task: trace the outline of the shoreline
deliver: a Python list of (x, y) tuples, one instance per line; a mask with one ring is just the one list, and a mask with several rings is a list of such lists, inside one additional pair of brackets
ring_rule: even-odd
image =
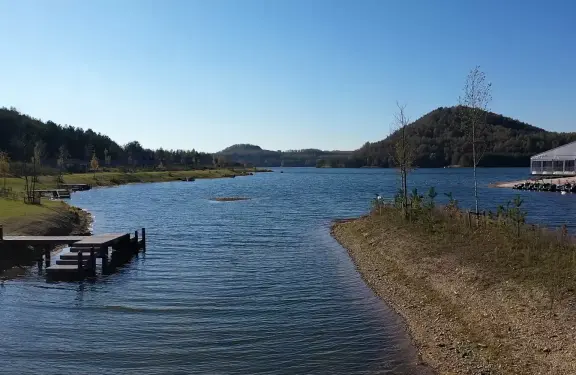
[[(84, 235), (91, 234), (91, 227), (93, 220), (91, 213), (83, 209), (71, 205), (65, 201), (58, 201), (46, 200), (40, 205), (27, 205), (18, 200), (9, 200), (0, 198), (0, 208), (5, 210), (5, 214), (12, 211), (13, 215), (5, 215), (0, 217), (0, 223), (5, 229), (5, 234), (50, 236), (55, 235)], [(125, 173), (121, 172), (105, 172), (93, 174), (75, 174), (63, 176), (66, 183), (77, 183), (96, 182), (92, 188), (102, 188), (133, 184), (173, 182), (179, 181), (192, 183), (196, 179), (231, 178), (238, 176), (249, 176), (255, 173), (273, 172), (270, 170), (253, 168), (249, 169), (229, 169), (225, 169)], [(10, 248), (5, 244), (0, 244), (0, 277), (6, 277), (13, 273), (19, 273), (18, 269), (32, 265), (41, 255), (40, 250), (29, 248)], [(55, 176), (40, 176), (39, 188), (55, 185), (51, 180)], [(19, 187), (22, 179), (8, 178), (9, 186)], [(59, 250), (56, 246), (51, 251)], [(187, 181), (188, 177), (193, 180)]]
[(348, 224), (353, 223), (367, 216), (362, 216), (357, 218), (350, 218), (334, 220), (331, 226), (330, 231), (331, 236), (346, 250), (352, 261), (357, 271), (365, 283), (376, 295), (380, 299), (400, 317), (402, 322), (403, 327), (417, 353), (417, 360), (416, 365), (421, 367), (429, 371), (431, 375), (437, 375), (441, 374), (428, 357), (424, 351), (425, 345), (416, 335), (411, 318), (405, 313), (402, 307), (403, 303), (398, 299), (393, 297), (394, 291), (389, 292), (385, 292), (375, 285), (382, 276), (377, 274), (371, 274), (379, 269), (375, 266), (371, 267), (361, 255), (362, 249), (352, 244), (341, 231), (342, 227)]
[(558, 184), (571, 183), (576, 183), (576, 176), (564, 177), (554, 177), (545, 177), (529, 179), (520, 180), (512, 181), (506, 181), (493, 183), (489, 185), (489, 187), (502, 188), (512, 188), (516, 185), (521, 184), (528, 182), (534, 182), (538, 181), (542, 183)]
[(234, 178), (254, 175), (256, 173), (266, 173), (273, 172), (273, 170), (253, 168), (221, 168), (217, 169), (201, 169), (187, 170), (165, 171), (147, 171), (125, 172), (99, 172), (95, 174), (72, 174), (63, 176), (65, 184), (78, 184), (83, 183), (91, 185), (93, 187), (103, 187), (116, 186), (139, 183), (175, 182), (179, 181), (191, 183), (198, 179)]
[[(15, 233), (45, 236), (60, 235), (86, 235), (91, 234), (91, 227), (93, 220), (91, 213), (83, 209), (62, 202), (62, 206), (48, 214), (45, 214), (28, 221), (24, 229), (14, 230)], [(18, 275), (20, 269), (31, 266), (42, 256), (42, 249), (27, 247), (10, 247), (5, 244), (0, 244), (0, 277), (7, 278)], [(53, 253), (61, 250), (62, 247), (55, 246), (50, 251)]]
[(511, 280), (492, 280), (480, 268), (460, 263), (454, 256), (447, 254), (421, 253), (420, 249), (426, 246), (428, 238), (410, 233), (410, 229), (402, 228), (372, 216), (363, 216), (356, 219), (338, 220), (332, 224), (331, 235), (346, 249), (362, 278), (375, 294), (402, 317), (414, 345), (418, 349), (419, 360), (439, 374), (546, 374), (567, 375), (576, 373), (576, 313), (570, 300), (558, 301), (552, 311), (549, 307), (549, 300), (542, 288), (517, 283)]

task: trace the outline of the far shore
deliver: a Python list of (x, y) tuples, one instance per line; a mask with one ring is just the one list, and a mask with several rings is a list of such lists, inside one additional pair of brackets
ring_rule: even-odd
[(555, 177), (545, 178), (547, 177), (536, 178), (536, 177), (528, 179), (513, 181), (503, 182), (499, 182), (491, 184), (490, 187), (507, 188), (512, 188), (517, 185), (522, 183), (538, 181), (542, 183), (546, 183), (555, 184), (559, 185), (567, 183), (576, 183), (576, 176), (572, 176), (568, 177)]

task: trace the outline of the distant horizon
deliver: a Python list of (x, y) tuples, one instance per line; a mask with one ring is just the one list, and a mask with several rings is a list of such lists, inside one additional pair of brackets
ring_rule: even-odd
[(566, 132), (574, 129), (575, 117), (571, 108), (576, 101), (576, 49), (569, 48), (576, 36), (576, 3), (559, 0), (547, 4), (489, 0), (480, 5), (453, 0), (390, 2), (371, 0), (280, 0), (269, 2), (260, 0), (166, 1), (135, 0), (86, 2), (70, 1), (46, 2), (42, 0), (0, 1), (0, 44), (2, 48), (0, 101), (34, 117), (102, 132), (122, 145), (136, 139), (148, 148), (197, 149), (215, 152), (235, 143), (253, 143), (272, 150), (314, 148), (329, 150), (354, 150), (364, 143), (382, 140), (389, 134), (397, 101), (406, 105), (406, 114), (414, 120), (436, 107), (456, 105), (469, 71), (478, 65), (493, 85), (490, 110), (551, 131)]
[[(150, 147), (142, 142), (138, 139), (133, 139), (127, 142), (119, 142), (110, 136), (111, 140), (117, 143), (121, 146), (133, 141), (138, 141), (144, 148), (151, 149), (155, 149), (176, 150), (180, 149), (185, 150), (190, 150), (194, 149), (199, 152), (203, 152), (213, 154), (220, 152), (229, 147), (236, 145), (247, 144), (260, 147), (261, 149), (271, 151), (280, 151), (285, 152), (294, 150), (315, 149), (328, 152), (352, 152), (361, 148), (366, 142), (373, 143), (384, 140), (389, 134), (380, 139), (374, 140), (367, 140), (356, 147), (352, 149), (333, 149), (317, 147), (296, 147), (280, 149), (269, 148), (250, 141), (239, 141), (221, 148), (215, 151), (206, 150), (198, 147), (178, 148), (164, 146), (156, 147)], [(73, 124), (62, 123), (49, 118), (41, 118), (33, 115), (13, 106), (0, 105), (0, 108), (15, 109), (22, 114), (41, 121), (45, 123), (51, 121), (62, 126), (68, 126), (68, 125), (85, 130), (90, 129), (95, 132), (108, 136), (110, 135), (93, 128), (86, 128), (81, 126), (77, 126)], [(550, 130), (540, 126), (529, 123), (520, 119), (508, 116), (504, 113), (498, 113), (490, 110), (488, 111), (499, 115), (540, 128), (548, 132), (554, 132), (554, 130)], [(457, 104), (450, 106), (440, 106), (430, 110), (419, 116), (410, 119), (410, 124), (433, 111), (442, 108), (451, 108), (457, 106)]]

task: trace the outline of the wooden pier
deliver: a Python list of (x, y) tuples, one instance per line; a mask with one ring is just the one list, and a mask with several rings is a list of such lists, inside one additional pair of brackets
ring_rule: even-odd
[[(4, 236), (2, 227), (0, 225), (0, 244), (5, 243), (9, 245), (39, 247), (43, 249), (43, 259), (38, 259), (38, 266), (41, 270), (44, 265), (47, 278), (54, 280), (76, 280), (88, 277), (95, 277), (97, 272), (97, 259), (101, 259), (101, 274), (107, 274), (113, 272), (117, 267), (126, 263), (141, 251), (146, 252), (146, 230), (142, 227), (140, 240), (138, 231), (135, 231), (133, 236), (129, 233), (121, 233), (103, 234), (91, 236)], [(53, 264), (51, 260), (51, 250), (54, 246), (69, 245), (69, 251), (61, 253), (59, 258)]]
[(89, 190), (92, 188), (91, 185), (87, 184), (58, 184), (58, 187), (62, 189), (66, 189), (66, 190), (74, 192), (77, 191), (84, 191)]
[(64, 189), (44, 189), (42, 190), (34, 190), (35, 194), (41, 197), (57, 199), (70, 199), (71, 195), (70, 190)]
[(34, 194), (39, 197), (42, 197), (56, 199), (71, 199), (71, 192), (91, 190), (91, 185), (85, 184), (59, 184), (58, 188), (52, 189), (40, 189), (34, 190)]

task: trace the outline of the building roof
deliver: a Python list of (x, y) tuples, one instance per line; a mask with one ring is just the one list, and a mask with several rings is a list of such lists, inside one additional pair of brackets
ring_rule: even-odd
[(532, 155), (531, 159), (556, 159), (554, 158), (563, 159), (572, 159), (572, 160), (576, 159), (576, 141), (569, 143), (544, 152), (533, 156)]

